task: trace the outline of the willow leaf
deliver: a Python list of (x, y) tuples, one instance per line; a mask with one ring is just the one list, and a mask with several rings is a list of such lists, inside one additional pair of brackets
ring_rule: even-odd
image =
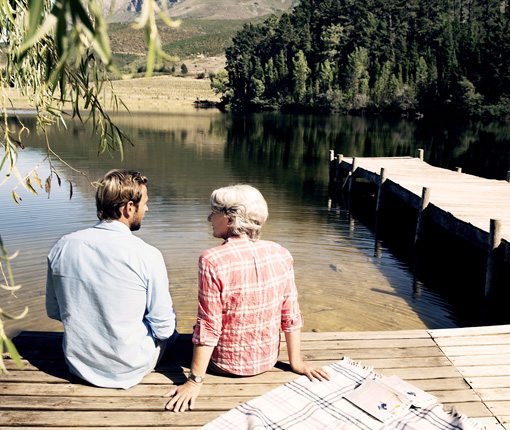
[(157, 50), (157, 46), (156, 41), (152, 36), (149, 26), (146, 30), (146, 39), (148, 46), (148, 51), (146, 59), (146, 78), (150, 78), (152, 75), (154, 69)]
[(152, 11), (151, 6), (149, 1), (144, 1), (142, 4), (142, 9), (141, 14), (133, 26), (134, 29), (141, 29), (145, 27), (149, 21), (150, 15)]
[(38, 175), (36, 170), (35, 169), (32, 173), (32, 176), (37, 185), (42, 189), (42, 183)]
[(81, 2), (78, 0), (70, 0), (69, 4), (71, 13), (74, 18), (78, 16), (80, 20), (87, 30), (92, 34), (94, 33), (94, 27), (87, 13), (83, 7)]
[(12, 342), (11, 340), (4, 336), (3, 340), (7, 347), (7, 349), (10, 354), (12, 360), (23, 370), (24, 366), (20, 356), (16, 348)]
[(15, 203), (19, 205), (22, 200), (20, 196), (14, 191), (12, 191), (12, 196)]
[(57, 22), (57, 17), (53, 15), (49, 15), (35, 33), (28, 37), (21, 46), (19, 50), (19, 60), (22, 59), (27, 50), (31, 48), (49, 32), (54, 27)]
[(50, 197), (51, 187), (51, 176), (48, 176), (48, 177), (45, 182), (45, 191), (48, 195), (48, 199)]
[(44, 2), (40, 0), (29, 0), (27, 9), (28, 13), (28, 20), (29, 24), (27, 34), (27, 38), (30, 39), (35, 33), (41, 22), (43, 15), (43, 10)]
[(9, 286), (4, 284), (0, 284), (0, 288), (1, 288), (8, 291), (15, 291), (19, 290), (22, 286), (23, 285), (19, 285)]
[(0, 309), (1, 316), (8, 319), (13, 320), (19, 320), (25, 317), (28, 313), (28, 307), (24, 307), (26, 308), (18, 315), (12, 315)]
[(28, 189), (30, 191), (37, 196), (38, 194), (36, 190), (34, 188), (31, 181), (30, 177), (27, 177), (25, 182)]

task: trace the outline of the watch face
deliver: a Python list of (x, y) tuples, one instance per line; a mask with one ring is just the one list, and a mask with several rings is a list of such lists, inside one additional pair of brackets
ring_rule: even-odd
[(197, 383), (201, 383), (203, 381), (203, 377), (199, 375), (194, 375), (194, 374), (190, 372), (188, 378), (196, 382)]

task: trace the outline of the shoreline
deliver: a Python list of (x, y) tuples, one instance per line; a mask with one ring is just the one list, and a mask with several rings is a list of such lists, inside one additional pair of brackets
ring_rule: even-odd
[[(167, 75), (148, 77), (111, 81), (114, 93), (126, 105), (130, 112), (161, 112), (178, 107), (193, 107), (196, 101), (220, 102), (220, 97), (210, 87), (210, 82), (209, 78), (199, 79), (191, 76), (179, 77)], [(9, 88), (5, 91), (7, 111), (17, 114), (36, 114), (35, 108), (28, 98), (20, 95), (17, 89)], [(117, 112), (111, 102), (111, 91), (106, 90), (102, 101), (108, 113), (129, 113), (120, 102)], [(66, 106), (70, 109), (70, 103)], [(0, 112), (4, 112), (1, 106)]]

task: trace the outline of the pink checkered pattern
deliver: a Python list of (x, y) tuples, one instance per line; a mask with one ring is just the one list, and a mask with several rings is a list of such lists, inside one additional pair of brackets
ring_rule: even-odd
[(280, 326), (286, 333), (302, 328), (303, 322), (297, 299), (297, 291), (295, 286), (292, 257), (286, 249), (273, 242), (260, 240), (253, 242), (244, 236), (229, 238), (220, 246), (204, 251), (199, 260), (199, 286), (198, 295), (199, 303), (197, 321), (193, 336), (193, 343), (216, 347), (211, 358), (218, 367), (234, 374), (247, 376), (262, 373), (273, 367), (277, 360), (279, 352)]

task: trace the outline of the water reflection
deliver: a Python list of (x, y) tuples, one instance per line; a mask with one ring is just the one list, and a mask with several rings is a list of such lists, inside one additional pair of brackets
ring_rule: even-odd
[[(328, 207), (328, 169), (329, 149), (351, 156), (392, 156), (413, 154), (419, 148), (425, 148), (426, 159), (456, 164), (464, 162), (463, 171), (468, 171), (470, 147), (478, 158), (481, 138), (493, 143), (483, 153), (497, 157), (472, 164), (478, 168), (483, 164), (490, 166), (487, 176), (507, 174), (509, 153), (503, 144), (508, 129), (502, 128), (501, 135), (488, 126), (473, 126), (454, 138), (449, 134), (448, 146), (423, 124), (403, 120), (392, 122), (357, 117), (265, 114), (247, 116), (209, 111), (184, 110), (165, 114), (118, 116), (118, 123), (133, 139), (135, 147), (126, 147), (123, 163), (117, 155), (99, 157), (89, 129), (70, 121), (67, 130), (51, 130), (50, 137), (54, 149), (66, 161), (88, 176), (71, 171), (56, 160), (56, 167), (74, 183), (74, 198), (69, 202), (69, 187), (66, 182), (59, 188), (54, 180), (50, 199), (23, 191), (21, 207), (13, 204), (10, 191), (16, 182), (11, 179), (0, 188), (2, 211), (1, 233), (10, 253), (19, 248), (20, 254), (13, 264), (17, 283), (24, 285), (16, 298), (2, 293), (2, 307), (13, 312), (27, 304), (31, 307), (29, 316), (20, 322), (7, 322), (9, 335), (23, 329), (53, 330), (60, 325), (47, 319), (44, 312), (44, 292), (47, 252), (62, 235), (95, 224), (94, 190), (90, 183), (112, 168), (135, 168), (149, 177), (149, 212), (138, 235), (163, 251), (169, 272), (170, 287), (177, 311), (179, 331), (190, 332), (196, 311), (196, 273), (198, 256), (205, 249), (220, 243), (211, 236), (211, 229), (207, 221), (209, 195), (213, 189), (232, 183), (247, 182), (260, 189), (268, 201), (271, 215), (263, 231), (263, 238), (277, 241), (290, 250), (295, 259), (296, 277), (307, 331), (381, 330), (447, 327), (471, 324), (455, 310), (455, 304), (433, 285), (434, 280), (416, 280), (404, 259), (396, 257), (383, 242), (377, 242), (369, 225), (339, 206)], [(19, 170), (24, 173), (37, 166), (46, 154), (43, 140), (32, 134), (20, 158)], [(46, 164), (39, 167), (39, 176), (44, 180), (49, 174)]]

